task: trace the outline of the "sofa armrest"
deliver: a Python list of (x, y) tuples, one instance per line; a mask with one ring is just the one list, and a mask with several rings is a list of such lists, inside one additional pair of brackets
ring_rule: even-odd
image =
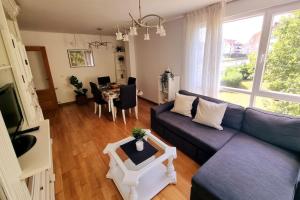
[(157, 116), (157, 115), (161, 113), (172, 109), (174, 105), (174, 101), (170, 101), (172, 102), (169, 102), (159, 105), (151, 107), (151, 115), (155, 116), (156, 118)]
[(157, 133), (162, 134), (163, 130), (163, 128), (159, 122), (159, 120), (157, 118), (159, 114), (166, 111), (171, 110), (174, 105), (174, 101), (173, 101), (160, 105), (151, 107), (151, 126), (152, 130), (156, 131)]

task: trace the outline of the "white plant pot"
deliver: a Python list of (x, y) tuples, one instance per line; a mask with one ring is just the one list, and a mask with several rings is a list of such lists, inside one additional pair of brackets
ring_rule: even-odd
[(137, 151), (143, 151), (144, 147), (144, 142), (142, 140), (138, 140), (136, 143), (136, 147)]

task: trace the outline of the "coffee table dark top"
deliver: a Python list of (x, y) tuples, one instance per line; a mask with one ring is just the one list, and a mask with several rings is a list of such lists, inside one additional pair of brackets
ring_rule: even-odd
[(133, 162), (136, 166), (149, 158), (159, 151), (149, 143), (147, 141), (143, 140), (144, 142), (144, 147), (143, 151), (137, 151), (136, 148), (136, 144), (135, 144), (137, 140), (133, 140), (120, 146), (121, 148), (125, 153)]

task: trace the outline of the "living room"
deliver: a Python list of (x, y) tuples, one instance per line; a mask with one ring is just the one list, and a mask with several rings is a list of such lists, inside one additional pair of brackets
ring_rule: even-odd
[(300, 4), (298, 0), (215, 0), (161, 1), (155, 0), (69, 1), (0, 0), (0, 6), (0, 138), (0, 199), (8, 200), (81, 199), (175, 199), (208, 200), (212, 199), (237, 200), (300, 199), (300, 117), (300, 56), (299, 51), (300, 37)]

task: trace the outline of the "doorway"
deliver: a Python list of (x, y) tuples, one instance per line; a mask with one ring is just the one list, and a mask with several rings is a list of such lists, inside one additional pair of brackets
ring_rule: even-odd
[(58, 108), (58, 104), (52, 77), (48, 60), (46, 52), (46, 48), (42, 46), (26, 46), (26, 51), (33, 77), (33, 80), (40, 105), (44, 114), (48, 114), (53, 112), (54, 111)]

